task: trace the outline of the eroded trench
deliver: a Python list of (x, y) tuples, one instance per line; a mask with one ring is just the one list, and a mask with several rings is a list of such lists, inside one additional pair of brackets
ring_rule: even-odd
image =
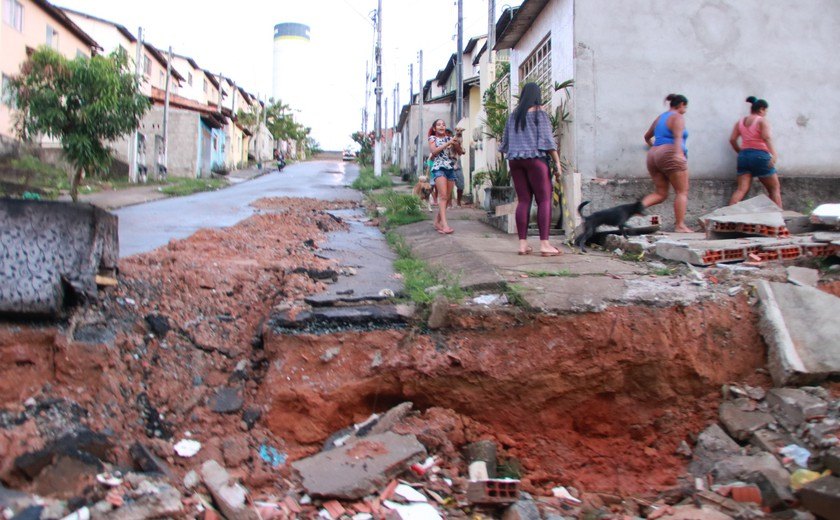
[[(256, 455), (262, 445), (274, 446), (291, 460), (318, 452), (330, 435), (408, 400), (416, 411), (395, 428), (398, 433), (414, 433), (453, 475), (466, 474), (461, 449), (471, 441), (493, 439), (508, 473), (521, 477), (524, 490), (544, 496), (556, 485), (573, 486), (582, 491), (629, 495), (652, 495), (679, 485), (688, 461), (676, 451), (716, 419), (721, 385), (732, 381), (767, 387), (765, 346), (758, 331), (756, 311), (745, 295), (675, 307), (613, 306), (601, 312), (548, 316), (513, 307), (452, 306), (447, 328), (430, 332), (420, 320), (393, 327), (344, 327), (296, 333), (280, 328), (273, 319), (277, 310), (324, 288), (305, 272), (328, 269), (334, 264), (318, 256), (315, 243), (342, 225), (324, 212), (324, 203), (303, 199), (266, 199), (257, 207), (267, 212), (226, 230), (206, 230), (150, 253), (121, 261), (121, 283), (94, 306), (79, 309), (67, 325), (4, 325), (0, 330), (0, 449), (0, 482), (16, 489), (39, 490), (39, 478), (19, 473), (15, 460), (81, 427), (107, 433), (113, 448), (106, 463), (132, 467), (131, 445), (142, 442), (171, 465), (180, 478), (206, 460), (215, 459), (240, 470), (245, 485), (255, 492), (275, 493), (292, 474), (288, 465), (273, 469)], [(204, 444), (194, 459), (174, 458), (172, 445), (188, 433)], [(212, 404), (220, 389), (233, 389), (243, 400), (233, 413), (216, 413)], [(55, 496), (74, 497), (83, 491), (73, 486)]]
[(732, 381), (766, 382), (756, 369), (764, 365), (765, 347), (758, 332), (753, 308), (742, 298), (723, 303), (711, 301), (687, 308), (613, 307), (603, 312), (550, 317), (515, 311), (485, 311), (462, 307), (451, 312), (451, 329), (433, 333), (415, 328), (290, 335), (268, 323), (263, 337), (268, 368), (257, 399), (267, 406), (266, 425), (296, 455), (317, 451), (328, 435), (407, 400), (421, 413), (409, 418), (397, 431), (416, 434), (427, 447), (463, 470), (460, 449), (466, 443), (484, 439), (496, 440), (504, 464), (522, 476), (524, 489), (547, 495), (555, 485), (572, 485), (582, 490), (623, 494), (653, 493), (678, 485), (678, 477), (685, 473), (686, 459), (676, 453), (681, 441), (689, 441), (716, 417), (721, 384)]

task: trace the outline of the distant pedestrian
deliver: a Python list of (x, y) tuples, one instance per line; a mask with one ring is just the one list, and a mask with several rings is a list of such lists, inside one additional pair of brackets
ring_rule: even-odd
[(644, 135), (645, 143), (651, 147), (647, 154), (647, 168), (656, 190), (641, 200), (645, 208), (661, 203), (667, 199), (669, 192), (669, 185), (673, 186), (675, 193), (674, 208), (676, 232), (688, 233), (693, 231), (685, 223), (689, 187), (686, 142), (688, 135), (685, 125), (684, 115), (687, 110), (688, 100), (684, 95), (670, 94), (664, 99), (669, 103), (669, 110), (658, 116)]
[(751, 96), (745, 100), (752, 106), (750, 115), (738, 120), (733, 129), (730, 139), (730, 144), (738, 155), (737, 164), (737, 187), (730, 199), (729, 206), (741, 202), (750, 189), (753, 178), (757, 178), (763, 185), (768, 195), (775, 204), (782, 208), (780, 182), (775, 167), (777, 156), (772, 139), (770, 125), (766, 118), (769, 105), (767, 101)]
[(556, 256), (561, 254), (560, 250), (549, 243), (549, 235), (551, 219), (552, 189), (551, 174), (547, 154), (554, 161), (559, 176), (560, 168), (560, 161), (553, 135), (550, 119), (542, 107), (541, 91), (538, 84), (532, 82), (524, 84), (517, 106), (508, 119), (499, 149), (507, 158), (511, 175), (518, 199), (515, 216), (519, 242), (519, 255), (531, 254), (532, 249), (527, 243), (527, 237), (532, 197), (537, 203), (537, 219), (540, 241), (540, 252), (542, 256)]
[(455, 178), (450, 151), (454, 143), (446, 134), (446, 124), (443, 119), (437, 119), (428, 131), (428, 141), (430, 152), (430, 159), (432, 163), (430, 170), (430, 176), (437, 192), (438, 210), (435, 216), (434, 225), (438, 232), (444, 234), (450, 234), (455, 231), (449, 226), (446, 216), (446, 211), (450, 203), (451, 193), (455, 183)]

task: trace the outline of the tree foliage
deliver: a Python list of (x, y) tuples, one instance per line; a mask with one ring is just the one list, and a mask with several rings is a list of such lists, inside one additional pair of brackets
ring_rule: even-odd
[(277, 141), (295, 141), (300, 148), (311, 149), (310, 133), (312, 129), (295, 121), (292, 108), (288, 105), (278, 100), (271, 99), (264, 109), (256, 106), (249, 111), (238, 110), (237, 120), (244, 126), (250, 130), (256, 130), (260, 117), (264, 117), (265, 124), (273, 139)]
[(22, 140), (29, 140), (40, 134), (59, 139), (66, 157), (76, 170), (71, 183), (71, 198), (76, 201), (83, 171), (92, 174), (100, 173), (110, 164), (111, 154), (105, 142), (115, 140), (135, 130), (151, 103), (139, 91), (138, 82), (128, 66), (128, 58), (125, 51), (119, 50), (108, 56), (80, 57), (70, 60), (48, 47), (41, 47), (21, 67), (21, 73), (10, 81), (10, 93), (16, 105), (15, 131)]
[(360, 148), (358, 155), (359, 163), (364, 166), (372, 164), (374, 142), (375, 136), (373, 132), (366, 134), (360, 130), (351, 135), (351, 139), (358, 144), (359, 144)]

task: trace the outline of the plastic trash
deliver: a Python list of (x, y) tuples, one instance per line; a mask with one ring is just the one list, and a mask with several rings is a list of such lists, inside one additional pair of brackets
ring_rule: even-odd
[(828, 475), (831, 473), (828, 469), (822, 474), (817, 472), (805, 469), (798, 469), (791, 474), (790, 481), (790, 485), (793, 490), (797, 491), (803, 487), (808, 483)]
[(560, 486), (552, 489), (552, 493), (555, 498), (559, 498), (568, 502), (575, 504), (582, 504), (581, 500), (572, 496), (570, 492), (564, 487)]
[(259, 449), (259, 455), (261, 459), (275, 468), (285, 464), (287, 459), (287, 454), (281, 453), (275, 448), (262, 444)]
[(807, 468), (809, 459), (811, 455), (810, 451), (802, 447), (795, 444), (791, 444), (780, 449), (779, 451), (783, 456), (791, 458), (799, 466), (803, 468)]
[(427, 497), (412, 487), (408, 485), (404, 484), (400, 484), (395, 488), (394, 493), (400, 496), (409, 502), (428, 502)]
[(186, 458), (192, 457), (197, 454), (200, 450), (202, 446), (200, 442), (194, 440), (188, 439), (184, 439), (176, 443), (174, 447), (175, 452), (181, 457)]

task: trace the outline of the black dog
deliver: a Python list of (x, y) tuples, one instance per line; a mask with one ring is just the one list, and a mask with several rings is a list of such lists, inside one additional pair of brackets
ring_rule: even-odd
[(595, 212), (588, 216), (582, 216), (581, 210), (591, 201), (584, 201), (578, 207), (577, 212), (584, 218), (583, 231), (575, 240), (575, 245), (580, 247), (581, 252), (586, 252), (585, 245), (592, 237), (599, 226), (604, 225), (614, 226), (618, 227), (624, 237), (626, 237), (625, 225), (628, 219), (635, 215), (643, 215), (645, 209), (640, 199), (638, 202), (621, 205), (611, 208)]

